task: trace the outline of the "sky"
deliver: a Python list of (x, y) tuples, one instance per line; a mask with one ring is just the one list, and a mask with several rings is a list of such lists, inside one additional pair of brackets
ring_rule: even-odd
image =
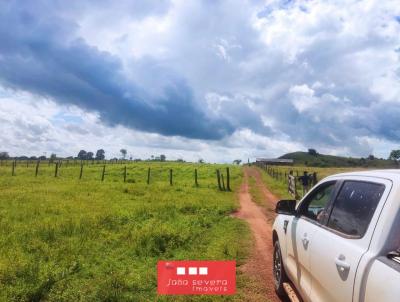
[(201, 1), (171, 0), (16, 1), (0, 1), (0, 151), (7, 151), (11, 155), (39, 155), (55, 153), (59, 156), (76, 156), (80, 149), (93, 152), (101, 148), (105, 150), (107, 158), (120, 157), (119, 149), (126, 148), (129, 157), (145, 159), (163, 154), (169, 159), (182, 158), (189, 161), (230, 162), (235, 159), (253, 160), (257, 157), (276, 157), (285, 153), (313, 148), (321, 153), (351, 156), (367, 156), (371, 154), (387, 159), (391, 149), (400, 148), (400, 7), (398, 0), (248, 1), (205, 0)]

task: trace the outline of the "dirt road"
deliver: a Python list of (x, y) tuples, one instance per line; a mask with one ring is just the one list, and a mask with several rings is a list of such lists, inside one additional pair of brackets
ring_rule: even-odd
[(261, 192), (266, 204), (266, 208), (274, 207), (278, 199), (265, 186), (262, 181), (259, 169), (249, 167), (244, 167), (244, 181), (241, 187), (239, 198), (240, 198), (240, 210), (236, 213), (236, 217), (246, 220), (248, 223), (252, 232), (254, 240), (254, 246), (247, 263), (240, 268), (251, 280), (254, 284), (254, 287), (249, 295), (249, 301), (270, 301), (277, 302), (281, 301), (275, 294), (274, 289), (272, 271), (272, 260), (273, 252), (271, 223), (273, 216), (272, 211), (266, 211), (266, 209), (257, 205), (253, 201), (249, 189), (249, 177), (254, 177), (257, 188)]

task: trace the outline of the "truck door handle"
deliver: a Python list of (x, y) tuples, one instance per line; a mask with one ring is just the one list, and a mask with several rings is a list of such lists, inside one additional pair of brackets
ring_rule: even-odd
[(342, 272), (346, 271), (350, 269), (350, 264), (345, 261), (345, 257), (342, 255), (341, 255), (335, 259), (335, 263), (336, 263), (338, 269)]

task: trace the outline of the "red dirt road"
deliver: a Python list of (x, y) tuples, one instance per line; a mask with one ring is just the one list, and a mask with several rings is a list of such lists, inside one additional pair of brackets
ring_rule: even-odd
[(235, 216), (248, 222), (254, 238), (254, 247), (247, 262), (240, 269), (253, 281), (255, 285), (252, 289), (253, 293), (249, 293), (249, 301), (270, 301), (277, 302), (281, 301), (275, 293), (273, 284), (272, 265), (272, 258), (273, 254), (271, 217), (266, 217), (273, 214), (265, 214), (266, 210), (254, 203), (251, 198), (248, 181), (249, 177), (253, 177), (256, 181), (256, 185), (261, 193), (265, 202), (267, 207), (275, 207), (278, 198), (271, 193), (263, 184), (259, 170), (251, 167), (244, 167), (244, 180), (239, 195), (241, 208)]

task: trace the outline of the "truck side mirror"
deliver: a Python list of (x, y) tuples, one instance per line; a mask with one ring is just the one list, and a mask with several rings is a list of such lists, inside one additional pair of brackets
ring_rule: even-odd
[(295, 200), (279, 200), (276, 206), (275, 212), (279, 214), (290, 215), (295, 215), (296, 213), (296, 209), (295, 209), (297, 201)]
[(400, 263), (400, 249), (397, 250), (393, 251), (392, 251), (387, 254), (387, 256), (388, 258), (393, 260), (399, 263)]

